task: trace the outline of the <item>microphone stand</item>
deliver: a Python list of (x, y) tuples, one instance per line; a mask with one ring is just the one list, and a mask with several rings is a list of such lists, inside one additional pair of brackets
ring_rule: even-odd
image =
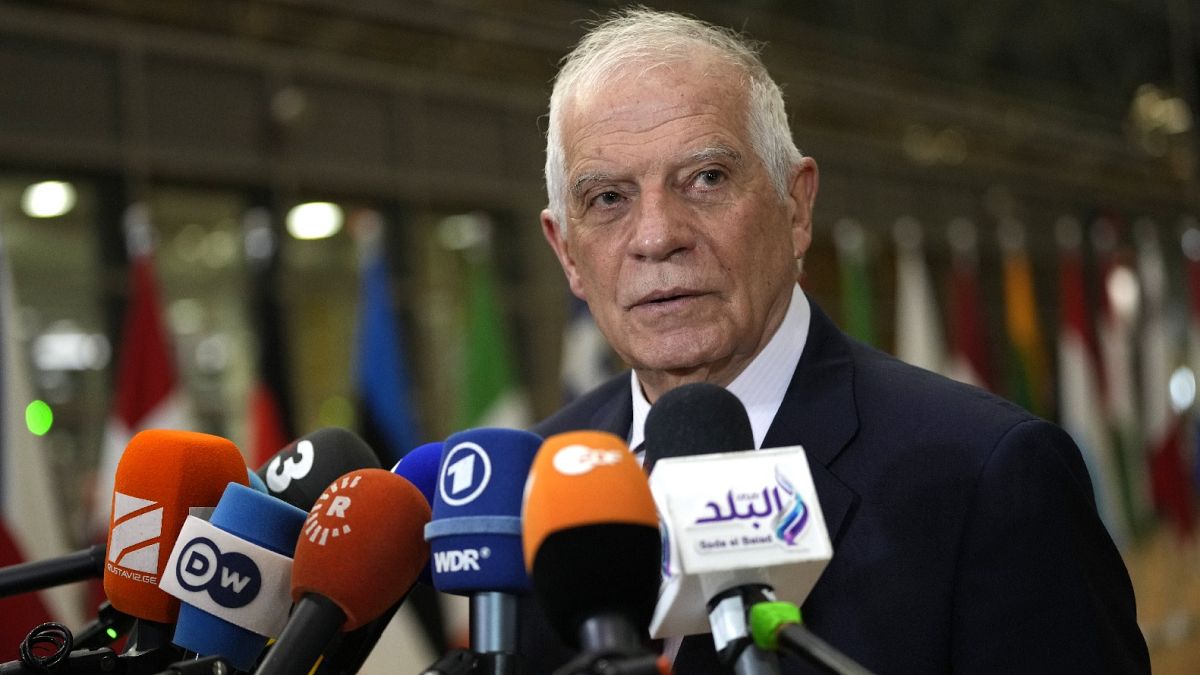
[(471, 649), (477, 656), (476, 669), (482, 675), (515, 675), (517, 671), (518, 627), (518, 600), (514, 595), (501, 592), (487, 591), (472, 594), (470, 598), (470, 621)]
[(40, 590), (64, 584), (103, 576), (103, 569), (106, 547), (103, 543), (56, 558), (13, 565), (0, 569), (0, 597)]
[(759, 648), (747, 627), (747, 608), (771, 600), (766, 594), (771, 589), (761, 585), (745, 585), (732, 588), (716, 595), (707, 603), (714, 640), (719, 647), (717, 655), (721, 663), (733, 669), (736, 675), (777, 675), (781, 672), (777, 653)]
[(659, 656), (652, 654), (630, 654), (625, 652), (605, 650), (585, 652), (558, 669), (552, 675), (662, 675), (670, 672)]
[(800, 609), (794, 604), (783, 602), (758, 602), (750, 608), (749, 621), (754, 642), (762, 649), (773, 652), (781, 649), (804, 658), (825, 672), (837, 675), (872, 675), (871, 672), (802, 626)]
[(226, 675), (236, 671), (226, 660), (219, 656), (209, 656), (207, 657), (184, 660), (173, 663), (157, 675)]
[(28, 665), (19, 660), (0, 664), (0, 675), (44, 675), (48, 673), (68, 673), (72, 675), (124, 675), (127, 671), (126, 666), (112, 649), (106, 647), (94, 650), (77, 650), (70, 652), (65, 659), (58, 664), (49, 668)]
[(471, 651), (462, 649), (455, 649), (448, 652), (434, 663), (422, 671), (420, 675), (475, 675), (478, 655)]
[(132, 629), (135, 619), (131, 616), (113, 608), (110, 602), (106, 600), (98, 607), (98, 617), (78, 633), (74, 639), (74, 644), (81, 649), (97, 649), (111, 644)]
[(619, 613), (604, 612), (586, 618), (578, 627), (579, 641), (583, 649), (582, 653), (557, 670), (554, 675), (658, 675), (669, 671), (660, 657), (641, 647), (644, 638), (628, 618)]

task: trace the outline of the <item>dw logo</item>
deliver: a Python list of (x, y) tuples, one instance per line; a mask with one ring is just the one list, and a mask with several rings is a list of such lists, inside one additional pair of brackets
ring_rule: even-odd
[(258, 594), (262, 584), (261, 574), (253, 560), (244, 554), (234, 552), (222, 553), (211, 539), (199, 537), (187, 543), (179, 557), (176, 567), (176, 577), (181, 586), (191, 592), (207, 591), (210, 597), (218, 604), (228, 608), (240, 608), (252, 602)]
[(475, 443), (464, 442), (457, 445), (447, 453), (442, 464), (439, 479), (439, 492), (444, 503), (453, 506), (461, 506), (469, 503), (479, 496), (487, 486), (491, 475), (491, 465), (489, 457), (482, 447)]

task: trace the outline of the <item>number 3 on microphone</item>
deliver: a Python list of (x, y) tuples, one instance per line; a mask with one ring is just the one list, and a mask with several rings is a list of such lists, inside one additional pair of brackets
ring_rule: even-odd
[(275, 457), (271, 462), (266, 473), (266, 483), (271, 492), (278, 493), (286, 490), (292, 480), (303, 479), (313, 467), (315, 451), (312, 442), (307, 440), (302, 440), (297, 444), (295, 453), (285, 459), (281, 456)]

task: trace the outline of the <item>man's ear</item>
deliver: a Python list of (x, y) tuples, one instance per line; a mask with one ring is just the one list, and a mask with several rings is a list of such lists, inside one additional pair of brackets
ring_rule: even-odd
[(812, 242), (812, 214), (819, 183), (819, 172), (815, 160), (810, 157), (803, 157), (793, 169), (789, 191), (789, 198), (792, 209), (791, 225), (794, 257), (798, 259), (804, 256)]
[(544, 236), (556, 255), (563, 269), (572, 293), (583, 300), (587, 300), (577, 267), (571, 253), (569, 241), (549, 209), (541, 211), (540, 218)]

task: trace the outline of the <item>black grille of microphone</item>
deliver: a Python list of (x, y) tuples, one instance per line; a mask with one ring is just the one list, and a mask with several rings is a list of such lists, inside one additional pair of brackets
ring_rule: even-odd
[(745, 408), (736, 396), (723, 387), (706, 383), (694, 383), (680, 386), (665, 393), (651, 407), (645, 423), (645, 452), (643, 466), (648, 474), (659, 459), (722, 452), (754, 449), (753, 431)]

